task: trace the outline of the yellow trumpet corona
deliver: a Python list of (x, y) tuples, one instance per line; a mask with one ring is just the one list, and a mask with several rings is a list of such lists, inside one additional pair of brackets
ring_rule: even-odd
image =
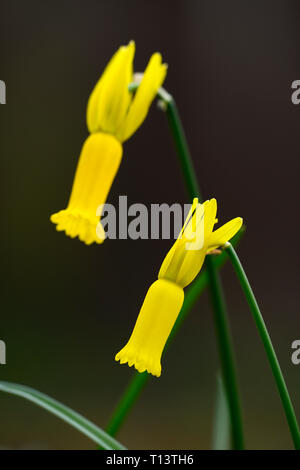
[(97, 214), (97, 208), (105, 204), (109, 191), (119, 167), (123, 154), (122, 143), (129, 138), (140, 126), (146, 117), (150, 106), (158, 90), (164, 81), (167, 69), (159, 53), (154, 53), (150, 59), (136, 93), (129, 92), (128, 86), (133, 80), (133, 62), (135, 50), (135, 45), (132, 40), (127, 46), (121, 46), (111, 59), (91, 94), (87, 105), (87, 124), (90, 135), (84, 143), (80, 156), (69, 201), (67, 208), (52, 215), (50, 219), (56, 226), (57, 231), (63, 231), (72, 238), (78, 237), (82, 241), (88, 245), (94, 243), (102, 243), (106, 237), (100, 222), (101, 214)]
[(201, 270), (206, 254), (223, 245), (236, 234), (244, 221), (239, 217), (232, 220), (213, 232), (216, 221), (217, 203), (215, 199), (209, 200), (200, 205), (195, 197), (190, 211), (178, 238), (166, 256), (159, 271), (158, 278), (150, 287), (147, 293), (129, 341), (121, 351), (115, 356), (115, 360), (133, 366), (140, 372), (146, 371), (151, 374), (158, 377), (161, 375), (161, 358), (167, 339), (180, 312), (184, 299), (184, 287), (191, 283)]
[(131, 336), (127, 344), (116, 356), (116, 361), (120, 360), (121, 364), (126, 363), (130, 366), (134, 365), (139, 372), (147, 371), (158, 378), (161, 374), (161, 355), (165, 344), (183, 304), (184, 297), (184, 293), (182, 288), (174, 283), (164, 279), (159, 279), (152, 284), (147, 293)]

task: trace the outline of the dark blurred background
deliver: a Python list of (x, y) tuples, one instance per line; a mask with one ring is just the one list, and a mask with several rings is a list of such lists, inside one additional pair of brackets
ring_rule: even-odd
[[(85, 115), (87, 99), (104, 66), (118, 46), (135, 38), (137, 49), (134, 69), (142, 72), (152, 51), (160, 51), (169, 68), (165, 86), (177, 98), (203, 193), (218, 200), (220, 223), (236, 216), (243, 216), (248, 229), (238, 249), (264, 314), (298, 414), (300, 419), (300, 367), (291, 364), (291, 342), (300, 338), (300, 321), (298, 304), (299, 278), (299, 258), (296, 238), (298, 218), (300, 107), (291, 103), (291, 82), (300, 78), (299, 38), (300, 7), (298, 1), (220, 1), (205, 0), (142, 1), (100, 0), (47, 2), (3, 0), (1, 4), (0, 30), (1, 46), (0, 78), (7, 84), (7, 104), (0, 107), (1, 188), (2, 218), (1, 249), (2, 253), (1, 338), (7, 343), (7, 365), (0, 366), (1, 379), (29, 385), (49, 394), (105, 427), (116, 403), (134, 371), (113, 361), (114, 355), (127, 340), (148, 287), (154, 281), (170, 240), (108, 240), (101, 246), (87, 246), (56, 231), (48, 216), (66, 205), (80, 149), (87, 134)], [(209, 296), (205, 293), (190, 314), (176, 339), (164, 357), (162, 378), (152, 378), (118, 436), (128, 448), (210, 448), (218, 359)], [(293, 448), (273, 378), (249, 310), (231, 266), (227, 264), (222, 270), (242, 392), (247, 448)], [(124, 159), (107, 201), (116, 204), (120, 195), (128, 195), (128, 203), (188, 202), (164, 114), (154, 104), (146, 121), (133, 138), (124, 145)], [(66, 424), (21, 399), (0, 394), (0, 444), (2, 448), (93, 449), (94, 444)]]

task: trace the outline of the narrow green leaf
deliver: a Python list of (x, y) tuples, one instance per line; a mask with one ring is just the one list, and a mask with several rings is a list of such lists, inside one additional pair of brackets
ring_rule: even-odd
[(230, 417), (229, 408), (224, 385), (221, 373), (218, 373), (217, 377), (216, 398), (216, 402), (214, 422), (213, 430), (212, 445), (213, 450), (230, 450), (231, 446), (231, 434)]
[(22, 397), (41, 407), (60, 418), (75, 428), (106, 450), (126, 450), (125, 447), (99, 427), (75, 411), (43, 393), (23, 385), (2, 381), (0, 381), (0, 391)]

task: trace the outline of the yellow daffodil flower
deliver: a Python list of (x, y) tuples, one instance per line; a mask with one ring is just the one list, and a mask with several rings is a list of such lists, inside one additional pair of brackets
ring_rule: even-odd
[(162, 59), (160, 53), (154, 53), (151, 57), (144, 73), (137, 91), (133, 93), (128, 90), (128, 86), (133, 80), (133, 62), (135, 50), (135, 45), (132, 40), (127, 46), (120, 47), (108, 64), (90, 96), (87, 108), (87, 124), (90, 135), (84, 143), (80, 156), (74, 180), (71, 194), (67, 208), (52, 215), (50, 219), (56, 226), (57, 231), (64, 231), (69, 236), (73, 238), (77, 237), (89, 246), (92, 242), (101, 243), (105, 240), (104, 230), (99, 222), (101, 214), (97, 213), (97, 208), (105, 203), (111, 186), (119, 167), (123, 154), (122, 143), (131, 137), (145, 119), (150, 106), (165, 78), (167, 68), (166, 64), (162, 64)]
[(236, 234), (241, 227), (243, 222), (241, 218), (235, 218), (213, 232), (216, 221), (217, 203), (215, 199), (208, 200), (202, 204), (195, 198), (182, 230), (178, 238), (166, 256), (159, 271), (158, 278), (150, 287), (146, 295), (130, 339), (123, 349), (115, 356), (115, 360), (133, 366), (141, 373), (146, 371), (157, 377), (161, 376), (161, 356), (168, 337), (179, 314), (184, 300), (184, 288), (193, 281), (201, 269), (206, 255), (223, 245)]

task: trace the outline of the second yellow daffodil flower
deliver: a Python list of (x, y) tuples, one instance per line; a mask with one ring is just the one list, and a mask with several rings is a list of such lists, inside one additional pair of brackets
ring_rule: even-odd
[(162, 61), (161, 55), (157, 52), (152, 55), (135, 94), (129, 91), (128, 86), (133, 80), (133, 62), (135, 50), (135, 45), (132, 40), (127, 46), (121, 46), (110, 61), (95, 87), (88, 101), (87, 114), (87, 124), (90, 134), (83, 146), (80, 156), (74, 180), (71, 194), (67, 208), (56, 213), (51, 216), (51, 221), (55, 224), (58, 231), (64, 231), (69, 236), (73, 238), (77, 237), (89, 246), (93, 242), (102, 243), (106, 237), (102, 226), (99, 222), (101, 214), (97, 213), (98, 207), (105, 204), (107, 196), (120, 164), (123, 152), (122, 143), (131, 137), (145, 119), (150, 106), (165, 78), (167, 67)]
[(243, 222), (241, 218), (235, 218), (213, 232), (216, 221), (217, 203), (215, 199), (208, 200), (202, 204), (198, 204), (198, 199), (194, 199), (193, 203), (182, 230), (178, 238), (166, 256), (159, 271), (158, 278), (150, 287), (146, 295), (130, 339), (123, 349), (115, 356), (116, 360), (134, 367), (140, 372), (146, 371), (157, 377), (161, 376), (161, 356), (168, 337), (180, 312), (184, 299), (184, 288), (193, 281), (201, 269), (206, 255), (224, 244), (236, 234), (241, 227)]

